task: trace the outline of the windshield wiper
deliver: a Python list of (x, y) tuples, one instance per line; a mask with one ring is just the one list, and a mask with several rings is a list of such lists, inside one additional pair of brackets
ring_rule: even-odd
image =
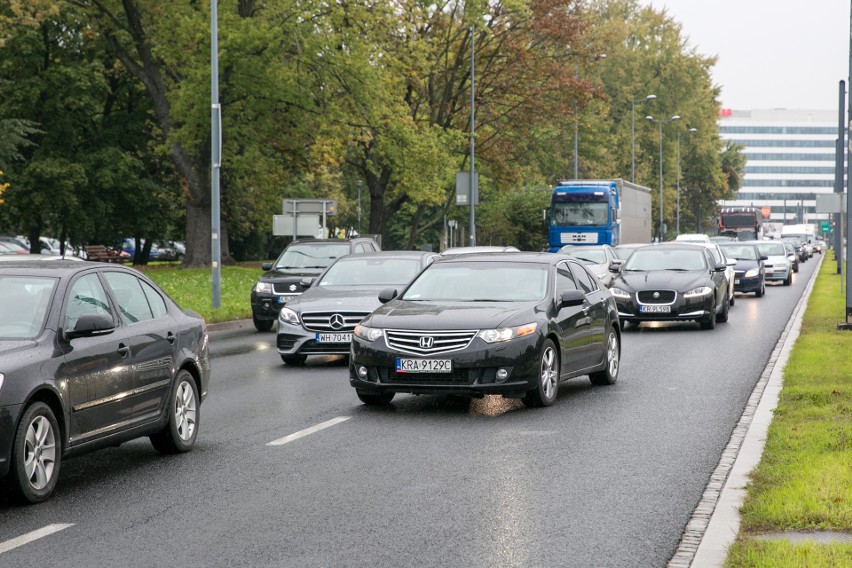
[(669, 271), (684, 272), (689, 271), (689, 269), (679, 268), (667, 268), (662, 270)]
[(583, 257), (574, 256), (575, 259), (587, 262), (591, 264), (598, 264), (599, 262), (595, 260)]

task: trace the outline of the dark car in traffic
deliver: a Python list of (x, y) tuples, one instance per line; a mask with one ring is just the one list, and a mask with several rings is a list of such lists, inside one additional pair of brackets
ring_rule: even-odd
[(441, 394), (477, 397), (491, 394), (520, 399), (528, 406), (549, 406), (555, 402), (561, 380), (587, 374), (594, 385), (612, 384), (617, 380), (620, 360), (620, 333), (616, 307), (611, 295), (583, 265), (562, 255), (518, 252), (459, 256), (438, 260), (426, 268), (405, 290), (386, 289), (379, 295), (383, 305), (354, 327), (349, 368), (350, 381), (362, 403), (376, 405), (389, 403), (397, 393)]
[(646, 321), (676, 321), (691, 320), (698, 321), (703, 329), (713, 329), (717, 322), (727, 322), (730, 303), (728, 284), (725, 274), (727, 264), (716, 261), (706, 245), (670, 242), (652, 245), (635, 250), (625, 262), (609, 288), (617, 304), (619, 317), (623, 327), (631, 323), (640, 323)]
[(556, 254), (563, 254), (571, 257), (587, 267), (592, 273), (596, 275), (603, 285), (608, 288), (613, 278), (613, 269), (618, 266), (623, 262), (616, 254), (613, 248), (608, 245), (604, 244), (602, 245), (565, 245), (558, 250)]
[(440, 257), (437, 253), (421, 251), (384, 251), (370, 253), (352, 254), (339, 258), (302, 294), (282, 307), (279, 316), (276, 343), (277, 349), (283, 361), (291, 365), (302, 364), (308, 355), (349, 354), (353, 330), (360, 321), (381, 305), (377, 296), (381, 290), (390, 287), (403, 288), (426, 266)]
[(0, 265), (0, 463), (0, 473), (13, 493), (23, 501), (38, 502), (48, 498), (56, 486), (63, 458), (147, 436), (156, 450), (164, 454), (190, 451), (198, 434), (201, 404), (207, 394), (210, 371), (207, 328), (202, 317), (182, 309), (147, 277), (132, 269), (112, 264), (58, 260), (51, 262), (5, 262)]
[(263, 263), (262, 268), (265, 272), (254, 285), (251, 291), (251, 303), (253, 324), (258, 331), (269, 331), (278, 317), (280, 309), (284, 304), (298, 297), (311, 284), (311, 279), (317, 277), (336, 259), (345, 255), (379, 251), (381, 247), (372, 238), (363, 238), (347, 239), (307, 239), (294, 241), (285, 248), (274, 263)]
[(718, 243), (727, 258), (735, 259), (734, 271), (735, 275), (734, 282), (734, 292), (753, 293), (760, 298), (765, 292), (765, 267), (764, 262), (769, 258), (761, 254), (756, 244), (745, 242), (733, 242), (729, 243)]

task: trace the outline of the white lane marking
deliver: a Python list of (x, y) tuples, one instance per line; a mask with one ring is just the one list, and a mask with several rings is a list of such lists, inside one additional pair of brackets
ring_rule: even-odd
[(266, 444), (269, 446), (279, 446), (327, 428), (350, 419), (352, 417), (345, 416), (343, 417), (338, 417), (306, 429), (289, 435)]
[(52, 524), (2, 543), (0, 543), (0, 554), (6, 552), (23, 545), (73, 526), (75, 524)]

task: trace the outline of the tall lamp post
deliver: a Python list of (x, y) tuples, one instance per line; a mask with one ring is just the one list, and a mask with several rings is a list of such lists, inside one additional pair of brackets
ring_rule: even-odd
[[(677, 136), (677, 167), (676, 190), (676, 234), (680, 235), (680, 179), (681, 175), (680, 148), (680, 137), (681, 133), (678, 129)], [(687, 133), (693, 133), (697, 132), (697, 128), (688, 128)]]
[[(579, 143), (578, 120), (578, 107), (575, 99), (574, 112), (574, 139), (573, 160), (574, 174), (573, 179), (578, 180), (578, 149)], [(607, 58), (606, 53), (594, 54), (590, 59), (592, 62)], [(578, 62), (575, 66), (575, 82), (579, 83), (580, 68)]]
[(663, 191), (663, 143), (662, 128), (664, 124), (680, 120), (680, 115), (674, 115), (667, 119), (655, 119), (649, 115), (645, 119), (659, 125), (659, 234), (658, 238), (659, 242), (663, 242), (665, 237), (664, 226)]
[(631, 100), (631, 183), (635, 183), (635, 107), (636, 103), (641, 102), (655, 100), (657, 95), (651, 94), (643, 98)]

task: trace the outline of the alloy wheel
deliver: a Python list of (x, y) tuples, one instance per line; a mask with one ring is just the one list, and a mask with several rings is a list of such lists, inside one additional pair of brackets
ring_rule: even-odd
[(554, 348), (548, 345), (542, 355), (540, 377), (543, 393), (546, 399), (550, 399), (554, 398), (557, 385), (556, 354)]
[(55, 434), (50, 422), (45, 416), (37, 416), (28, 426), (24, 443), (24, 467), (30, 485), (37, 490), (42, 490), (47, 486), (53, 476), (56, 459), (56, 445)]
[(187, 381), (183, 381), (178, 387), (175, 400), (175, 408), (176, 418), (175, 422), (178, 435), (185, 442), (193, 438), (197, 422), (197, 409), (194, 391)]

